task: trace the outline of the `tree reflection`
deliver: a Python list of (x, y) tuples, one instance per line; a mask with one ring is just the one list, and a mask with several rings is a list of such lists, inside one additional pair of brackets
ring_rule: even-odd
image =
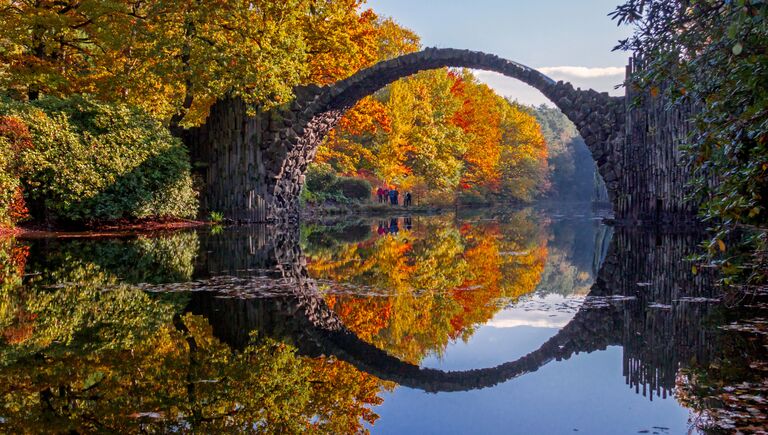
[[(761, 347), (764, 342), (733, 338), (717, 343), (723, 354), (713, 359), (713, 324), (728, 323), (731, 317), (713, 317), (713, 289), (706, 275), (691, 276), (687, 258), (697, 237), (618, 229), (606, 256), (591, 246), (605, 246), (595, 232), (574, 225), (570, 233), (527, 210), (495, 220), (456, 219), (452, 216), (397, 222), (398, 231), (379, 234), (377, 222), (347, 233), (343, 226), (307, 228), (299, 250), (297, 233), (266, 235), (263, 228), (231, 228), (220, 234), (190, 233), (96, 241), (0, 241), (0, 432), (283, 432), (314, 431), (330, 433), (361, 432), (377, 420), (374, 408), (396, 383), (429, 391), (461, 391), (492, 386), (536, 370), (553, 361), (617, 345), (623, 346), (623, 375), (635, 391), (663, 397), (673, 390), (678, 400), (696, 410), (724, 409), (706, 391), (747, 380), (759, 386), (764, 377), (739, 356)], [(592, 279), (588, 299), (565, 328), (527, 356), (493, 367), (451, 373), (417, 366), (426, 355), (442, 355), (451, 340), (467, 340), (503, 306), (537, 292), (571, 294), (557, 287), (567, 285), (581, 290)], [(557, 281), (557, 270), (569, 272)], [(583, 254), (576, 246), (596, 254)]]
[[(547, 227), (541, 225), (541, 218), (529, 209), (514, 214), (502, 223), (482, 221), (470, 222), (457, 226), (451, 216), (432, 218), (409, 231), (404, 221), (397, 233), (376, 231), (368, 240), (358, 243), (336, 245), (331, 249), (305, 242), (309, 273), (314, 277), (328, 282), (324, 297), (329, 306), (338, 314), (345, 324), (361, 338), (411, 363), (417, 363), (430, 354), (441, 356), (451, 340), (468, 340), (478, 326), (490, 320), (504, 304), (534, 292), (540, 282), (547, 259)], [(352, 295), (332, 289), (338, 283), (354, 284), (358, 289)]]
[[(295, 347), (252, 331), (248, 345), (236, 352), (214, 336), (207, 318), (183, 312), (188, 295), (149, 295), (119, 277), (160, 280), (191, 270), (194, 256), (186, 255), (190, 244), (189, 234), (179, 234), (154, 240), (114, 241), (95, 247), (96, 242), (77, 242), (38, 259), (34, 269), (26, 262), (30, 249), (14, 240), (0, 240), (0, 255), (4, 260), (2, 270), (2, 294), (0, 299), (0, 429), (12, 433), (116, 432), (260, 432), (291, 433), (309, 430), (335, 434), (364, 431), (364, 424), (371, 424), (378, 418), (371, 407), (380, 403), (381, 389), (393, 387), (334, 358), (310, 358), (297, 355)], [(109, 255), (91, 255), (94, 252), (108, 252), (112, 242), (121, 243), (131, 264), (152, 264), (152, 274), (128, 274), (129, 266), (110, 261)], [(134, 247), (144, 253), (136, 257)]]

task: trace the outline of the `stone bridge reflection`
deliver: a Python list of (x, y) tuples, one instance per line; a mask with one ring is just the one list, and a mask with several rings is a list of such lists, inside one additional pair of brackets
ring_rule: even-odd
[[(692, 276), (690, 264), (684, 260), (698, 239), (696, 234), (675, 234), (625, 228), (617, 228), (606, 258), (584, 304), (569, 324), (539, 348), (517, 360), (493, 367), (463, 371), (445, 371), (420, 367), (401, 360), (357, 337), (328, 306), (307, 271), (296, 232), (243, 228), (203, 240), (203, 255), (198, 259), (196, 275), (210, 277), (199, 282), (201, 291), (192, 292), (187, 311), (207, 317), (217, 337), (234, 348), (241, 348), (248, 344), (252, 330), (294, 344), (301, 354), (309, 356), (332, 355), (384, 380), (431, 392), (462, 391), (489, 387), (537, 370), (550, 362), (567, 359), (581, 352), (594, 352), (612, 346), (623, 346), (623, 371), (628, 385), (645, 395), (666, 397), (674, 386), (678, 369), (692, 360), (705, 363), (711, 356), (714, 332), (706, 326), (707, 318), (714, 308), (712, 279), (704, 275)], [(238, 288), (250, 282), (254, 289), (272, 285), (271, 297), (259, 297), (257, 291), (234, 294), (223, 291), (211, 291), (222, 276), (238, 280)]]

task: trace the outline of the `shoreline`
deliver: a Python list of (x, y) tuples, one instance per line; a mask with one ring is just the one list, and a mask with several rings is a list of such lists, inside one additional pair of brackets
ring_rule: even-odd
[(13, 237), (21, 239), (67, 238), (90, 238), (113, 237), (125, 237), (137, 235), (170, 232), (187, 229), (193, 229), (211, 226), (212, 222), (193, 220), (173, 220), (169, 221), (157, 220), (158, 221), (148, 220), (127, 223), (107, 223), (79, 229), (52, 226), (44, 227), (38, 224), (22, 225), (12, 229), (0, 229), (0, 237)]
[[(268, 222), (256, 223), (240, 223), (229, 221), (215, 222), (187, 219), (154, 220), (149, 219), (137, 221), (116, 221), (81, 227), (48, 225), (38, 222), (25, 223), (14, 228), (0, 228), (0, 238), (38, 239), (49, 238), (81, 238), (126, 237), (147, 234), (170, 232), (216, 226), (231, 227), (253, 225), (272, 225)], [(431, 216), (454, 212), (489, 211), (499, 211), (534, 206), (545, 207), (555, 203), (563, 205), (563, 202), (538, 201), (528, 204), (477, 204), (451, 205), (418, 205), (409, 207), (384, 205), (376, 203), (364, 204), (328, 204), (302, 207), (300, 211), (300, 221), (309, 223), (348, 218), (388, 218), (405, 215), (422, 216)], [(589, 203), (575, 202), (571, 204), (587, 207)], [(606, 223), (618, 223), (610, 218), (606, 218)]]

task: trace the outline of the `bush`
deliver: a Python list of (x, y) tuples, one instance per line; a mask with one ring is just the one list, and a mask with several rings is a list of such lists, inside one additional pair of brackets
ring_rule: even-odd
[(38, 218), (79, 222), (156, 217), (188, 218), (197, 215), (197, 198), (192, 186), (188, 154), (183, 144), (160, 123), (135, 109), (126, 106), (101, 103), (79, 95), (66, 100), (46, 98), (30, 103), (0, 101), (0, 115), (17, 117), (28, 126), (33, 145), (21, 153), (22, 179), (33, 215)]
[(313, 203), (317, 204), (329, 201), (340, 203), (346, 203), (354, 201), (366, 201), (370, 199), (372, 188), (370, 183), (365, 180), (352, 177), (338, 177), (332, 167), (326, 164), (311, 164), (308, 169), (305, 176), (305, 183), (302, 190), (301, 196), (301, 200), (306, 203)]
[(372, 190), (372, 186), (367, 180), (350, 177), (339, 177), (334, 186), (344, 197), (353, 200), (362, 201), (366, 201), (370, 199)]
[(333, 169), (329, 165), (319, 164), (311, 164), (307, 170), (305, 177), (305, 188), (314, 193), (329, 192), (330, 190), (335, 184), (338, 178)]

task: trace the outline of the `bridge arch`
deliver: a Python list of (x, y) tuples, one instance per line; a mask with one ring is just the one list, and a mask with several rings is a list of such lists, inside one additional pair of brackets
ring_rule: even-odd
[[(261, 304), (270, 302), (261, 298), (220, 297), (215, 291), (193, 292), (188, 310), (195, 314), (205, 316), (213, 327), (214, 335), (234, 348), (242, 348), (250, 342), (249, 332), (257, 329), (263, 334), (288, 341), (296, 345), (300, 353), (311, 356), (331, 355), (383, 380), (395, 382), (399, 385), (434, 393), (464, 391), (489, 388), (538, 370), (553, 361), (565, 360), (581, 352), (588, 353), (621, 343), (622, 306), (609, 305), (583, 306), (565, 327), (535, 350), (515, 360), (490, 367), (457, 371), (448, 371), (422, 367), (400, 359), (358, 337), (327, 304), (312, 280), (294, 277), (282, 282), (286, 291), (283, 296), (274, 297), (274, 307), (265, 309)], [(270, 325), (265, 325), (258, 313), (271, 312)]]
[[(447, 371), (420, 367), (400, 359), (358, 337), (326, 302), (315, 280), (310, 277), (306, 266), (307, 262), (298, 243), (299, 237), (294, 228), (282, 230), (277, 226), (269, 238), (270, 242), (250, 257), (258, 260), (244, 268), (221, 270), (219, 261), (214, 261), (211, 280), (198, 280), (194, 282), (187, 310), (207, 318), (213, 329), (214, 335), (234, 348), (241, 348), (250, 343), (250, 331), (257, 330), (262, 334), (287, 341), (296, 345), (300, 353), (311, 356), (331, 355), (381, 379), (395, 382), (400, 385), (431, 392), (464, 391), (487, 388), (536, 371), (554, 360), (565, 360), (578, 353), (604, 349), (608, 346), (621, 343), (623, 306), (608, 304), (584, 304), (565, 327), (535, 350), (517, 359), (496, 366), (462, 371)], [(252, 294), (228, 295), (233, 283), (229, 279), (223, 288), (215, 278), (223, 273), (227, 276), (234, 272), (238, 274), (237, 287), (259, 289), (270, 288), (266, 298), (259, 296), (258, 289)], [(606, 296), (609, 291), (596, 281), (590, 292), (590, 296)], [(162, 292), (166, 286), (143, 286), (144, 291)], [(255, 277), (247, 270), (259, 270)], [(609, 248), (609, 257), (614, 249)]]
[[(614, 345), (623, 345), (626, 365), (631, 360), (634, 371), (625, 373), (628, 384), (637, 387), (648, 382), (651, 388), (672, 389), (680, 365), (692, 359), (709, 361), (716, 331), (704, 326), (715, 305), (685, 302), (690, 298), (712, 299), (713, 295), (712, 276), (705, 274), (691, 282), (689, 266), (684, 262), (699, 233), (647, 231), (618, 227), (585, 302), (567, 325), (538, 349), (516, 360), (493, 367), (454, 372), (425, 368), (403, 361), (359, 338), (327, 304), (315, 280), (310, 277), (300, 244), (297, 228), (276, 226), (265, 238), (258, 227), (238, 227), (227, 231), (227, 249), (221, 249), (221, 236), (202, 239), (202, 252), (209, 252), (196, 269), (197, 278), (183, 287), (191, 295), (186, 311), (207, 317), (215, 336), (235, 349), (240, 349), (250, 343), (252, 331), (295, 344), (300, 353), (309, 356), (332, 355), (382, 379), (430, 392), (457, 391), (486, 388), (535, 371), (554, 360), (563, 360), (581, 352), (590, 352)], [(141, 289), (151, 292), (180, 291), (180, 284), (144, 284)], [(650, 308), (651, 304), (661, 307), (674, 305), (673, 318), (668, 317), (664, 308)], [(654, 284), (649, 287), (636, 285), (649, 280)]]
[(256, 222), (284, 222), (298, 219), (299, 197), (304, 174), (323, 139), (345, 113), (361, 99), (397, 80), (421, 71), (446, 67), (461, 67), (493, 71), (521, 81), (540, 91), (558, 107), (577, 127), (588, 147), (606, 184), (610, 199), (616, 208), (622, 174), (621, 148), (625, 140), (626, 106), (625, 97), (614, 97), (591, 90), (575, 89), (570, 83), (558, 82), (533, 69), (491, 54), (467, 50), (430, 48), (382, 62), (329, 86), (305, 86), (294, 89), (296, 97), (290, 105), (253, 115), (241, 99), (221, 100), (214, 105), (205, 125), (181, 132), (194, 160), (205, 168), (202, 177), (206, 186), (201, 203), (203, 211), (217, 211), (234, 220)]
[(431, 48), (382, 62), (361, 71), (346, 79), (326, 87), (310, 86), (296, 89), (297, 100), (286, 115), (289, 120), (296, 120), (296, 127), (280, 146), (286, 151), (280, 168), (275, 175), (274, 206), (269, 212), (270, 219), (277, 220), (282, 216), (291, 215), (298, 207), (297, 199), (303, 182), (303, 176), (309, 163), (313, 160), (317, 149), (326, 135), (338, 122), (345, 112), (353, 107), (357, 102), (399, 79), (407, 77), (422, 71), (448, 67), (458, 67), (491, 71), (519, 80), (540, 91), (560, 109), (577, 127), (597, 164), (598, 171), (606, 182), (610, 199), (615, 200), (620, 170), (611, 157), (614, 144), (624, 139), (625, 105), (624, 97), (612, 97), (605, 93), (576, 89), (569, 83), (557, 82), (536, 70), (519, 63), (477, 51)]

